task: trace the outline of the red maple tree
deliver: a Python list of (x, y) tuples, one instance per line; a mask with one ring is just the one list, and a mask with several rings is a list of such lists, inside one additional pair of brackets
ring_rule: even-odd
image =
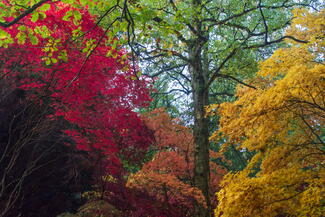
[[(102, 28), (95, 24), (95, 19), (84, 9), (73, 8), (62, 3), (51, 3), (51, 9), (41, 14), (36, 22), (31, 21), (30, 17), (25, 18), (21, 22), (6, 29), (14, 39), (13, 43), (7, 48), (0, 48), (1, 78), (10, 81), (12, 85), (30, 91), (30, 96), (41, 103), (49, 103), (54, 111), (51, 118), (63, 118), (69, 122), (71, 128), (65, 132), (74, 139), (79, 149), (90, 151), (98, 151), (103, 154), (107, 160), (105, 166), (109, 173), (114, 174), (121, 172), (121, 158), (131, 161), (136, 160), (148, 146), (150, 142), (149, 132), (134, 110), (146, 105), (150, 100), (147, 78), (136, 76), (136, 67), (131, 67), (126, 51), (112, 48), (118, 38), (108, 38)], [(71, 16), (69, 11), (78, 16)], [(9, 21), (14, 18), (8, 17)]]

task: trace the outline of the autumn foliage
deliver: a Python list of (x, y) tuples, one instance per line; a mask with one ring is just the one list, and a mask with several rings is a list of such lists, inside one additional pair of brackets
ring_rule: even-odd
[[(194, 204), (198, 203), (205, 206), (205, 200), (201, 191), (193, 186), (194, 151), (193, 136), (190, 129), (182, 125), (180, 120), (171, 118), (163, 109), (157, 109), (142, 116), (146, 124), (154, 133), (155, 142), (152, 148), (154, 153), (153, 159), (145, 164), (140, 171), (130, 176), (128, 180), (127, 187), (134, 188), (146, 192), (150, 195), (155, 197), (159, 201), (164, 204), (164, 208), (171, 211), (168, 216), (179, 216), (180, 214), (174, 213), (171, 210), (181, 210), (182, 216), (193, 216), (194, 208)], [(211, 183), (213, 194), (219, 189), (219, 182), (224, 172), (215, 163), (211, 162)]]
[[(187, 36), (177, 23), (174, 30), (165, 20), (174, 19), (171, 13), (160, 19), (154, 4), (143, 2), (139, 4), (127, 1), (121, 7), (120, 1), (114, 2), (83, 0), (45, 1), (36, 9), (12, 25), (4, 26), (29, 10), (35, 1), (14, 1), (2, 0), (0, 7), (0, 72), (0, 217), (23, 216), (54, 216), (63, 212), (72, 212), (60, 216), (193, 217), (210, 211), (210, 202), (214, 208), (215, 217), (290, 217), (322, 217), (324, 212), (325, 176), (325, 97), (324, 34), (325, 10), (315, 13), (302, 9), (293, 10), (294, 19), (286, 30), (286, 36), (274, 41), (270, 34), (280, 34), (280, 29), (265, 17), (267, 9), (286, 8), (289, 1), (283, 1), (283, 5), (269, 7), (263, 4), (245, 3), (243, 12), (233, 14), (230, 6), (236, 4), (230, 0), (229, 15), (220, 5), (220, 21), (208, 19), (212, 26), (192, 26), (186, 20), (193, 11), (186, 8), (184, 16), (177, 10), (174, 22), (184, 22), (191, 32)], [(148, 38), (147, 45), (156, 43), (158, 50), (148, 52), (158, 58), (169, 57), (176, 66), (158, 69), (174, 71), (161, 79), (173, 76), (184, 89), (183, 78), (192, 85), (186, 93), (193, 96), (194, 108), (198, 100), (203, 100), (200, 112), (194, 109), (196, 119), (205, 121), (199, 134), (197, 126), (191, 127), (192, 120), (187, 120), (187, 126), (179, 118), (173, 118), (162, 108), (146, 111), (145, 107), (150, 103), (151, 80), (140, 72), (136, 56), (123, 49), (121, 45), (127, 34), (132, 45), (130, 34), (144, 34), (132, 25), (139, 19), (150, 26), (148, 37), (156, 35), (154, 23), (159, 23), (164, 37), (176, 33), (176, 38), (168, 38), (163, 44), (159, 38)], [(234, 67), (239, 60), (239, 48), (247, 49), (274, 44), (286, 39), (269, 58), (259, 63), (259, 71), (254, 77), (231, 71), (240, 69), (244, 64)], [(196, 28), (208, 31), (215, 25), (219, 28), (223, 39), (234, 37), (234, 41), (225, 50), (234, 49), (228, 56), (212, 47), (223, 46), (221, 42), (211, 43)], [(264, 22), (263, 28), (258, 23), (252, 31), (241, 18), (259, 9)], [(209, 89), (217, 89), (216, 95), (224, 95), (222, 104), (212, 104), (204, 110), (203, 105), (210, 100)], [(234, 97), (228, 85), (211, 85), (222, 79), (240, 83)], [(215, 132), (211, 132), (210, 144), (207, 139), (209, 125), (208, 116), (215, 116), (212, 120), (218, 120)], [(171, 52), (178, 44), (167, 42), (176, 39), (182, 40), (181, 49), (190, 48), (191, 52), (184, 56), (185, 51)], [(243, 59), (250, 64), (257, 59), (255, 50), (251, 50), (250, 57)], [(110, 8), (102, 18), (91, 15), (89, 11), (95, 14), (106, 7)], [(210, 81), (206, 81), (205, 72), (217, 68)], [(204, 176), (209, 178), (204, 181), (208, 188), (200, 188), (199, 178)], [(218, 53), (217, 62), (202, 60)], [(186, 5), (171, 2), (173, 11)], [(206, 142), (194, 144), (194, 136), (203, 138)], [(195, 87), (208, 88), (202, 96)], [(197, 158), (205, 145), (204, 153), (207, 158)], [(241, 34), (248, 37), (237, 46)], [(200, 173), (201, 166), (209, 166), (209, 170)], [(177, 57), (182, 57), (186, 64), (173, 60)], [(157, 54), (161, 43), (167, 47)], [(178, 68), (183, 68), (185, 74), (177, 74)], [(201, 16), (195, 12), (193, 22)], [(252, 22), (260, 15), (254, 12)], [(134, 44), (133, 51), (139, 48), (140, 44)], [(209, 193), (212, 201), (205, 201)], [(196, 63), (202, 70), (195, 71)], [(244, 82), (239, 78), (250, 77)], [(134, 20), (130, 16), (138, 13)], [(221, 61), (220, 68), (215, 64)], [(236, 159), (230, 152), (237, 154)]]
[[(119, 208), (123, 209), (124, 197), (131, 199), (132, 192), (128, 192), (122, 180), (126, 173), (125, 165), (132, 164), (141, 164), (144, 155), (151, 142), (151, 133), (144, 124), (134, 110), (147, 105), (150, 100), (149, 96), (148, 81), (138, 74), (137, 67), (129, 62), (129, 58), (126, 52), (117, 48), (117, 38), (108, 38), (104, 30), (95, 23), (95, 19), (84, 8), (69, 6), (58, 2), (49, 4), (49, 9), (43, 12), (40, 11), (37, 20), (31, 15), (26, 17), (17, 24), (5, 29), (10, 37), (1, 37), (0, 79), (4, 81), (13, 89), (19, 88), (25, 91), (28, 102), (48, 108), (43, 118), (49, 121), (59, 121), (64, 124), (58, 131), (64, 130), (64, 137), (69, 138), (65, 145), (70, 146), (73, 151), (75, 146), (78, 150), (87, 153), (93, 172), (87, 178), (87, 183), (92, 183), (92, 188), (96, 190), (101, 187), (105, 187), (104, 191), (110, 191), (115, 193), (113, 197)], [(110, 175), (119, 180), (118, 186), (116, 183), (101, 184), (102, 175)], [(21, 205), (20, 200), (26, 196), (22, 193), (17, 195), (17, 201), (11, 209)], [(72, 197), (79, 192), (69, 192), (68, 198)], [(50, 147), (56, 144), (53, 140), (49, 140)], [(36, 169), (30, 176), (36, 175), (40, 172)], [(56, 215), (58, 210), (64, 210), (64, 206), (51, 214)], [(89, 185), (79, 189), (88, 190)], [(25, 189), (26, 183), (22, 181), (22, 185)], [(0, 177), (6, 179), (1, 172)], [(0, 211), (1, 216), (7, 214)], [(44, 210), (38, 209), (39, 214)]]
[(247, 150), (257, 152), (245, 170), (236, 174), (228, 174), (222, 182), (223, 189), (218, 193), (219, 203), (214, 216), (306, 216), (321, 217), (324, 213), (324, 188), (325, 184), (324, 155), (325, 94), (324, 96), (325, 83), (324, 48), (324, 10), (317, 14), (311, 13), (306, 10), (294, 10), (295, 17), (287, 34), (305, 41), (305, 43), (297, 43), (290, 40), (287, 41), (288, 47), (279, 49), (268, 59), (260, 64), (259, 76), (252, 81), (257, 88), (239, 87), (237, 91), (238, 99), (234, 102), (211, 106), (208, 111), (218, 108), (221, 118), (220, 122), (221, 128), (211, 136), (211, 140), (217, 140), (221, 132), (227, 139), (227, 144), (235, 144), (243, 151)]
[(117, 43), (117, 39), (110, 39), (105, 36), (105, 31), (96, 25), (94, 20), (85, 9), (80, 9), (60, 3), (56, 4), (52, 3), (49, 10), (40, 13), (37, 22), (28, 16), (19, 25), (15, 25), (5, 30), (12, 36), (13, 41), (0, 50), (1, 54), (1, 77), (11, 82), (13, 86), (22, 88), (33, 93), (33, 97), (43, 103), (50, 101), (51, 106), (54, 110), (53, 118), (65, 118), (72, 126), (64, 132), (73, 138), (80, 150), (92, 151), (96, 150), (100, 151), (107, 157), (107, 167), (111, 173), (116, 173), (122, 166), (120, 158), (136, 161), (149, 144), (147, 130), (133, 109), (146, 105), (149, 100), (147, 81), (143, 78), (137, 78), (135, 68), (130, 66), (127, 54), (123, 51), (112, 47)]

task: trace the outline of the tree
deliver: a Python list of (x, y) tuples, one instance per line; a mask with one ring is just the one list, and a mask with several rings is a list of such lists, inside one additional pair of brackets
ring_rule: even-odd
[[(138, 2), (116, 1), (98, 1), (98, 5), (91, 1), (81, 1), (93, 11), (102, 14), (99, 21), (105, 25), (109, 34), (120, 39), (127, 38), (132, 50), (139, 55), (141, 60), (150, 61), (143, 65), (148, 67), (148, 63), (160, 66), (160, 70), (153, 75), (163, 74), (167, 71), (172, 72), (172, 76), (192, 94), (194, 109), (193, 115), (194, 121), (194, 138), (196, 146), (195, 153), (195, 184), (203, 193), (206, 198), (208, 211), (198, 207), (198, 216), (207, 216), (210, 210), (209, 187), (208, 183), (209, 177), (209, 121), (205, 114), (205, 106), (209, 105), (210, 87), (224, 87), (225, 79), (244, 84), (252, 89), (256, 87), (242, 81), (245, 76), (239, 73), (248, 68), (242, 58), (254, 60), (256, 49), (276, 44), (286, 38), (300, 41), (292, 36), (282, 36), (283, 29), (289, 24), (290, 18), (289, 9), (296, 6), (310, 6), (309, 1), (298, 2), (294, 1), (280, 1), (270, 0), (264, 3), (260, 1), (220, 1), (216, 0), (208, 1), (195, 0), (191, 1), (147, 1), (143, 0)], [(213, 94), (229, 96), (228, 88), (216, 88), (221, 91)], [(78, 19), (79, 15), (67, 12), (66, 16)], [(76, 1), (67, 1), (74, 5)], [(137, 78), (136, 72), (132, 74)], [(123, 18), (124, 22), (118, 22)], [(108, 31), (111, 27), (112, 31)], [(133, 60), (137, 59), (133, 56)]]
[[(8, 48), (1, 48), (1, 78), (10, 81), (13, 86), (33, 91), (41, 103), (49, 103), (55, 113), (51, 118), (63, 118), (70, 122), (70, 128), (64, 132), (75, 140), (79, 149), (89, 151), (105, 153), (106, 167), (112, 173), (120, 174), (123, 169), (121, 158), (135, 162), (139, 159), (150, 142), (150, 136), (138, 116), (133, 110), (145, 105), (150, 101), (147, 87), (148, 83), (144, 77), (135, 79), (135, 72), (133, 67), (129, 67), (128, 57), (124, 50), (113, 49), (112, 45), (118, 43), (116, 38), (108, 38), (104, 30), (96, 25), (92, 16), (85, 9), (78, 9), (62, 3), (48, 5), (50, 6), (38, 20), (34, 20), (29, 15), (20, 20), (19, 25), (13, 25), (4, 30), (12, 36), (13, 43), (8, 44)], [(76, 16), (67, 16), (72, 9)]]
[[(154, 154), (151, 160), (144, 164), (141, 170), (129, 177), (127, 184), (128, 187), (142, 191), (154, 197), (163, 204), (162, 209), (166, 211), (169, 216), (193, 216), (195, 202), (206, 206), (206, 201), (201, 191), (193, 185), (194, 151), (194, 146), (193, 135), (190, 129), (182, 125), (180, 119), (173, 119), (162, 109), (157, 109), (149, 113), (143, 115), (146, 125), (154, 132), (155, 142), (151, 148)], [(219, 190), (219, 182), (224, 172), (212, 161), (210, 162), (211, 174), (211, 179), (209, 180), (213, 194)]]
[[(225, 79), (244, 84), (254, 90), (255, 87), (242, 81), (247, 76), (240, 73), (248, 68), (246, 64), (246, 59), (253, 59), (255, 50), (278, 43), (287, 38), (300, 41), (291, 36), (282, 36), (282, 31), (290, 23), (290, 13), (288, 9), (297, 6), (308, 6), (310, 2), (280, 1), (220, 1), (216, 0), (210, 1), (200, 0), (178, 1), (152, 1), (142, 0), (130, 3), (129, 10), (137, 26), (130, 41), (132, 48), (139, 56), (145, 66), (150, 70), (149, 65), (159, 68), (150, 76), (156, 76), (169, 72), (175, 79), (180, 81), (179, 85), (192, 96), (194, 110), (193, 115), (194, 122), (193, 131), (195, 147), (195, 157), (194, 178), (195, 184), (203, 193), (206, 199), (208, 210), (197, 207), (197, 216), (210, 216), (209, 179), (209, 120), (205, 114), (205, 108), (209, 103), (210, 89), (214, 86), (224, 86)], [(214, 94), (227, 95), (232, 93), (222, 91)]]
[(64, 127), (64, 121), (53, 120), (47, 117), (51, 112), (51, 108), (46, 105), (41, 105), (37, 104), (28, 98), (29, 93), (21, 89), (11, 89), (3, 79), (0, 83), (0, 176), (1, 187), (0, 188), (0, 217), (7, 217), (14, 216), (35, 217), (48, 216), (54, 217), (60, 213), (68, 209), (72, 210), (79, 206), (80, 200), (75, 197), (76, 194), (89, 188), (92, 181), (91, 174), (92, 165), (90, 157), (83, 152), (77, 150), (72, 140), (63, 133)]
[[(150, 102), (149, 93), (149, 81), (143, 76), (137, 75), (136, 65), (130, 66), (127, 53), (117, 48), (118, 38), (110, 38), (105, 35), (109, 29), (104, 30), (95, 23), (95, 18), (79, 5), (70, 6), (62, 3), (52, 4), (45, 10), (41, 7), (12, 25), (3, 29), (10, 37), (2, 38), (0, 78), (9, 83), (12, 88), (18, 87), (28, 92), (28, 98), (34, 102), (48, 107), (51, 112), (46, 113), (45, 117), (51, 120), (65, 120), (65, 134), (72, 138), (79, 150), (86, 151), (92, 158), (95, 167), (93, 173), (96, 179), (93, 190), (107, 193), (111, 196), (106, 199), (128, 214), (130, 212), (141, 213), (148, 208), (148, 212), (157, 210), (151, 205), (152, 198), (141, 198), (136, 193), (125, 188), (126, 167), (130, 165), (141, 165), (142, 159), (151, 141), (151, 133), (142, 122), (135, 111)], [(119, 182), (103, 183), (103, 176), (111, 177)], [(97, 187), (106, 187), (101, 190)], [(143, 209), (137, 210), (142, 205)], [(37, 12), (37, 18), (33, 18)]]
[(223, 189), (218, 193), (219, 203), (214, 216), (322, 216), (324, 211), (324, 176), (325, 142), (324, 138), (325, 104), (324, 98), (325, 78), (324, 55), (324, 9), (318, 13), (312, 13), (307, 10), (299, 9), (293, 11), (295, 17), (287, 34), (305, 41), (304, 44), (287, 41), (288, 47), (279, 49), (268, 59), (260, 64), (259, 76), (252, 81), (257, 89), (253, 89), (241, 86), (237, 90), (238, 99), (234, 102), (211, 106), (209, 110), (218, 109), (221, 116), (220, 124), (221, 128), (212, 135), (211, 139), (216, 140), (220, 133), (227, 137), (227, 145), (235, 145), (244, 150), (255, 151), (257, 153), (242, 172), (227, 175), (223, 182)]

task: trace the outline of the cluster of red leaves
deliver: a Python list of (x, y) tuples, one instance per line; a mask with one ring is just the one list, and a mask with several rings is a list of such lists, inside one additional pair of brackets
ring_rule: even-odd
[[(158, 200), (156, 196), (140, 189), (125, 187), (120, 187), (125, 185), (125, 181), (119, 178), (117, 182), (107, 182), (105, 188), (103, 195), (104, 200), (111, 204), (119, 210), (123, 211), (123, 216), (132, 217), (179, 217), (184, 216), (184, 210), (180, 209), (179, 204), (175, 204), (165, 203), (160, 200)], [(149, 184), (149, 186), (153, 185), (158, 184), (154, 182)]]
[[(138, 116), (133, 110), (146, 105), (149, 101), (148, 83), (145, 78), (135, 78), (135, 72), (128, 62), (126, 53), (122, 50), (113, 49), (111, 45), (116, 39), (107, 39), (104, 30), (96, 25), (93, 18), (86, 10), (74, 8), (60, 3), (52, 3), (50, 8), (35, 24), (28, 16), (17, 25), (12, 26), (5, 30), (11, 34), (15, 41), (6, 48), (0, 48), (1, 77), (11, 81), (12, 85), (33, 92), (33, 96), (43, 104), (49, 97), (54, 111), (53, 118), (61, 117), (71, 123), (71, 129), (65, 132), (76, 141), (78, 149), (89, 151), (99, 150), (108, 157), (107, 168), (109, 173), (116, 174), (122, 168), (120, 157), (131, 160), (134, 153), (140, 150), (146, 149), (150, 142), (149, 132)], [(66, 17), (68, 11), (76, 11), (83, 18), (78, 20), (72, 16)], [(22, 38), (26, 41), (22, 44)]]

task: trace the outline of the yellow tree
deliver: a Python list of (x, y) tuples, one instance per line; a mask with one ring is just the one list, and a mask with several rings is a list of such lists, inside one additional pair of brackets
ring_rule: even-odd
[(301, 9), (293, 11), (295, 18), (286, 33), (306, 42), (304, 43), (287, 42), (287, 48), (279, 49), (267, 60), (260, 64), (260, 70), (257, 78), (250, 82), (258, 89), (251, 89), (247, 87), (237, 87), (237, 101), (230, 103), (224, 103), (220, 105), (211, 105), (207, 111), (214, 114), (216, 109), (221, 117), (219, 130), (215, 132), (210, 139), (218, 141), (220, 134), (228, 139), (226, 145), (234, 144), (243, 151), (255, 151), (256, 154), (244, 170), (235, 174), (227, 174), (222, 183), (222, 190), (217, 194), (219, 203), (215, 211), (215, 216), (229, 217), (234, 216), (306, 216), (319, 217), (324, 215), (325, 197), (325, 130), (324, 126), (325, 118), (325, 72), (324, 57), (325, 9), (318, 13), (312, 13)]

